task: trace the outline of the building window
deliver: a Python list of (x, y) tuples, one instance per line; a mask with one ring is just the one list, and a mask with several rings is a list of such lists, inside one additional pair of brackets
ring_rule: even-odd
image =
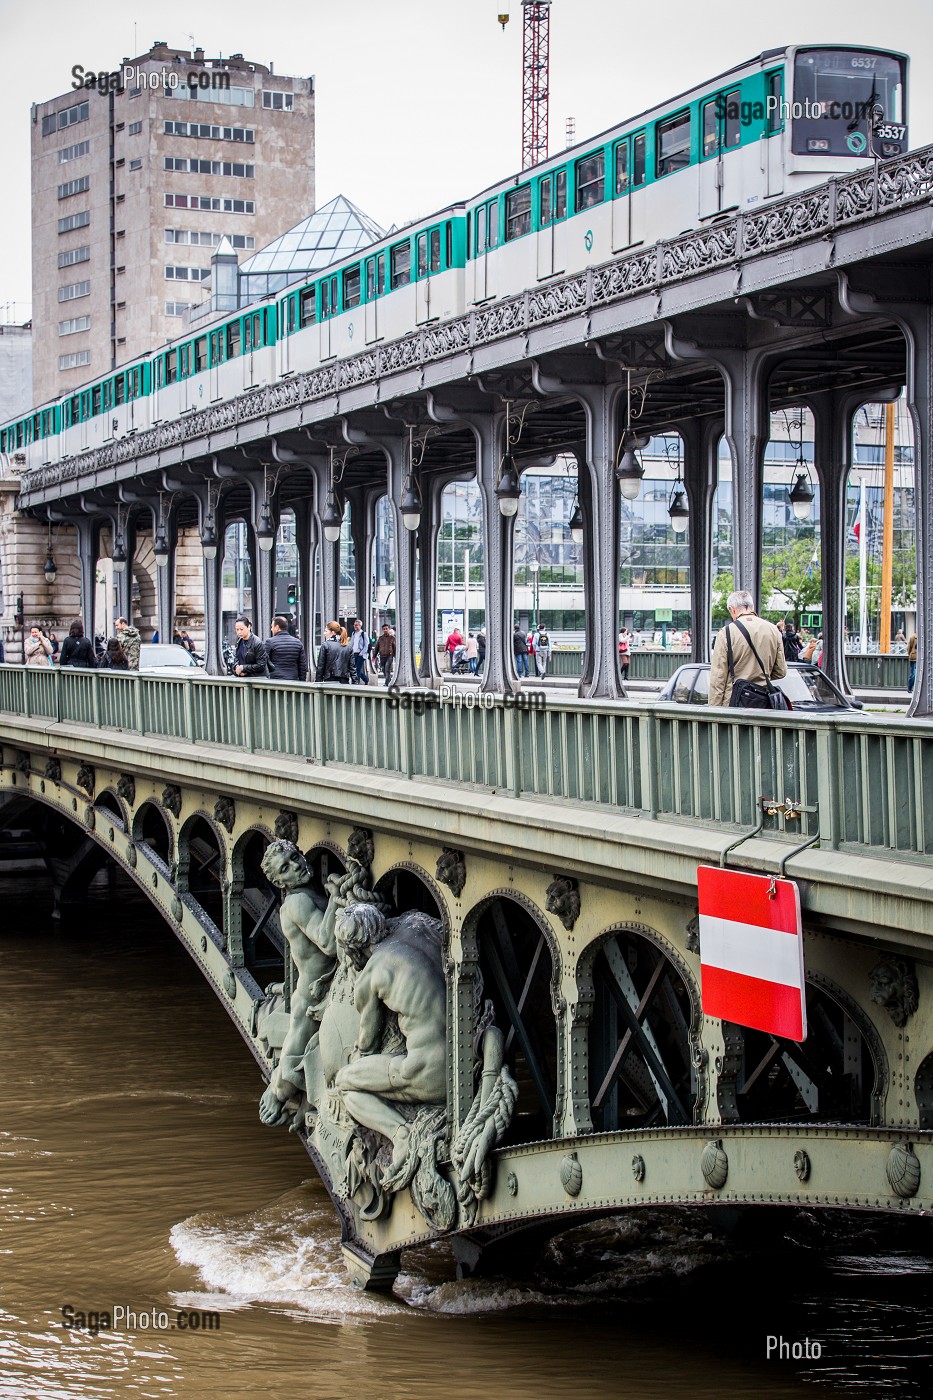
[(191, 304), (182, 302), (170, 301), (166, 301), (165, 306), (165, 314), (168, 316), (183, 316), (187, 311), (191, 309)]
[(128, 135), (131, 136), (138, 134), (142, 131), (142, 121), (131, 122), (128, 128)]
[(202, 281), (209, 279), (211, 275), (211, 268), (203, 268), (170, 265), (165, 267), (165, 276), (167, 280)]
[(142, 91), (141, 87), (137, 86), (129, 90), (128, 95), (128, 99), (134, 99), (140, 96)]
[(196, 246), (217, 247), (225, 235), (235, 249), (255, 250), (255, 237), (238, 234), (225, 234), (214, 232), (168, 228), (164, 230), (166, 243)]
[(90, 329), (91, 321), (90, 316), (84, 316), (59, 322), (59, 335), (64, 336)]
[(64, 164), (89, 154), (90, 146), (89, 139), (79, 143), (60, 149), (58, 153), (58, 164)]
[(262, 95), (262, 104), (265, 109), (293, 111), (293, 95), (289, 93), (263, 90)]
[(178, 87), (168, 89), (163, 95), (178, 100), (198, 100), (213, 103), (251, 107), (255, 106), (255, 94), (253, 89), (233, 86), (226, 88), (209, 88), (189, 87), (186, 79), (182, 79)]
[(131, 160), (129, 168), (131, 172), (141, 170), (143, 162), (141, 158)]
[(89, 119), (89, 102), (85, 101), (69, 108), (44, 116), (42, 120), (42, 137)]
[(90, 280), (83, 281), (58, 288), (58, 302), (64, 302), (83, 297), (90, 294)]
[(88, 244), (59, 253), (58, 258), (58, 264), (59, 268), (74, 265), (83, 262), (88, 261), (90, 257), (90, 248)]
[(171, 194), (164, 194), (165, 207), (252, 215), (255, 211), (255, 202), (251, 200), (243, 200), (210, 196)]
[(254, 165), (236, 162), (216, 161), (194, 158), (182, 158), (167, 156), (164, 159), (164, 170), (182, 173), (199, 173), (199, 174), (228, 176), (254, 179)]
[(190, 137), (201, 139), (221, 140), (249, 144), (253, 144), (255, 140), (254, 129), (235, 127), (227, 127), (214, 124), (166, 120), (164, 124), (164, 134)]
[(84, 176), (64, 183), (58, 186), (58, 199), (61, 200), (72, 196), (78, 193), (88, 192), (89, 186), (89, 176)]
[(59, 357), (59, 370), (66, 370), (86, 366), (90, 364), (90, 350), (83, 350), (63, 355)]
[(657, 164), (657, 174), (659, 178), (688, 166), (690, 162), (690, 112), (684, 112), (666, 121), (658, 123), (656, 130)]
[(87, 227), (90, 221), (90, 216), (89, 211), (82, 211), (82, 212), (61, 218), (58, 222), (58, 230), (59, 234), (65, 233), (78, 228)]

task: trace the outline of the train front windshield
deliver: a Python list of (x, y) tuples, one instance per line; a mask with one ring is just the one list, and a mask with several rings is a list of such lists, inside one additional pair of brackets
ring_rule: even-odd
[[(893, 55), (872, 51), (807, 49), (796, 52), (792, 116), (792, 149), (796, 154), (869, 157), (873, 154), (892, 157), (907, 150), (905, 66), (903, 60)], [(882, 115), (875, 123), (874, 152), (871, 147), (874, 108), (880, 109)]]

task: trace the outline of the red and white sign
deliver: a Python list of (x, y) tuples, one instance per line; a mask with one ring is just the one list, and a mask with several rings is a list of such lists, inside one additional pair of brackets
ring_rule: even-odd
[(799, 890), (795, 881), (700, 865), (698, 872), (700, 956), (702, 984), (703, 1013), (798, 1042), (806, 1039), (805, 976)]

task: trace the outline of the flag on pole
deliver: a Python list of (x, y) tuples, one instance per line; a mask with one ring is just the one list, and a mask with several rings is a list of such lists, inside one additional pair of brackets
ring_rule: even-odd
[(864, 489), (864, 484), (860, 479), (859, 486), (859, 494), (856, 509), (856, 515), (855, 522), (853, 526), (853, 533), (856, 541), (860, 542), (861, 532), (862, 501)]
[(799, 891), (796, 882), (701, 865), (698, 870), (699, 920), (702, 1005), (703, 1013), (798, 1042), (806, 1039), (805, 973)]

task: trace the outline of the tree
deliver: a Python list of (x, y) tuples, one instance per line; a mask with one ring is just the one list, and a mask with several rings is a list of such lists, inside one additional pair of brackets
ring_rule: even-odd
[(788, 610), (793, 613), (795, 625), (799, 626), (801, 613), (809, 611), (820, 604), (822, 597), (821, 570), (814, 552), (813, 537), (797, 540), (786, 548), (765, 553), (762, 565), (762, 612), (768, 611), (782, 617)]
[(712, 605), (711, 620), (714, 625), (724, 625), (729, 619), (726, 603), (727, 596), (734, 590), (734, 581), (732, 573), (719, 573), (713, 583)]

